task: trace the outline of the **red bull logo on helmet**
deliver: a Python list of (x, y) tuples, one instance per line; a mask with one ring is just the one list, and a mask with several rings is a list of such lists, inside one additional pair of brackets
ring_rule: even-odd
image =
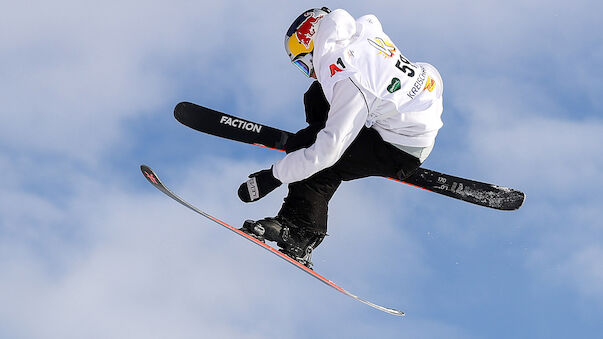
[(295, 33), (297, 38), (301, 44), (305, 47), (309, 49), (312, 39), (316, 32), (316, 26), (315, 28), (317, 22), (325, 16), (323, 15), (315, 16), (315, 13), (307, 13), (308, 17), (300, 24)]

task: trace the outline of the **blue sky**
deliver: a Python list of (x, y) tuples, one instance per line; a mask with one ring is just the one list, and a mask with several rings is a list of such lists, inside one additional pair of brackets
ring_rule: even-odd
[[(264, 338), (269, 337), (426, 338), (596, 338), (603, 330), (603, 211), (602, 99), (603, 39), (599, 15), (603, 6), (596, 2), (526, 1), (431, 1), (420, 5), (395, 1), (347, 2), (305, 2), (77, 1), (15, 2), (3, 6), (0, 22), (0, 232), (0, 338)], [(374, 310), (341, 295), (241, 239), (190, 212), (154, 190), (138, 172), (140, 163), (150, 164), (175, 191), (204, 210), (234, 224), (275, 214), (286, 191), (283, 187), (256, 204), (242, 204), (234, 192), (249, 173), (269, 166), (283, 154), (203, 135), (178, 124), (171, 115), (174, 104), (186, 100), (290, 130), (304, 127), (302, 94), (310, 83), (290, 64), (283, 50), (283, 34), (293, 19), (304, 9), (321, 5), (346, 9), (354, 16), (372, 13), (380, 18), (386, 31), (410, 60), (429, 62), (439, 69), (445, 82), (444, 126), (425, 167), (465, 177), (518, 188), (528, 193), (527, 203), (517, 212), (501, 212), (474, 206), (378, 178), (345, 183), (331, 201), (329, 236), (315, 254), (315, 269), (359, 296), (408, 312), (402, 320)]]

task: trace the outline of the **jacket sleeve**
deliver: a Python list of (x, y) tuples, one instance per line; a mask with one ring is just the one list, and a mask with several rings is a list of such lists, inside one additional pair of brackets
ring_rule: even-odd
[(273, 166), (273, 175), (283, 183), (290, 183), (303, 180), (322, 170), (335, 164), (360, 132), (366, 121), (368, 113), (368, 102), (364, 95), (352, 81), (350, 78), (337, 82), (333, 89), (334, 93), (325, 127), (317, 133), (315, 144), (290, 153)]

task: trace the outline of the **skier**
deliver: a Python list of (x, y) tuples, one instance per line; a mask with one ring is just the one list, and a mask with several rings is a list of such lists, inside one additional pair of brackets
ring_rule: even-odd
[(311, 253), (326, 236), (328, 204), (341, 182), (371, 176), (385, 176), (403, 180), (415, 172), (431, 152), (438, 131), (442, 126), (442, 80), (437, 70), (428, 63), (412, 63), (401, 54), (399, 49), (383, 31), (381, 24), (374, 15), (363, 16), (355, 20), (347, 11), (340, 9), (332, 11), (324, 7), (307, 10), (292, 23), (285, 37), (285, 48), (292, 62), (308, 77), (316, 79), (304, 96), (307, 127), (288, 140), (285, 149), (288, 154), (270, 168), (251, 174), (248, 180), (239, 187), (238, 194), (243, 202), (257, 201), (284, 183), (288, 185), (288, 194), (277, 216), (256, 221), (247, 220), (241, 229), (262, 240), (276, 241), (282, 252), (311, 268)]

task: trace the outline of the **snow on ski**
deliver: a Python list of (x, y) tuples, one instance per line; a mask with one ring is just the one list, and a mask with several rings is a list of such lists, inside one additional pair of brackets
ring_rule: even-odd
[(156, 188), (179, 203), (204, 217), (229, 230), (243, 237), (284, 260), (334, 289), (354, 299), (381, 311), (397, 316), (405, 316), (404, 312), (394, 309), (378, 305), (363, 299), (351, 293), (309, 268), (305, 266), (274, 248), (262, 242), (217, 218), (199, 209), (181, 198), (166, 187), (152, 169), (145, 165), (141, 165), (141, 170), (146, 179)]
[[(250, 121), (188, 102), (181, 102), (175, 107), (174, 116), (179, 122), (191, 128), (201, 132), (224, 138), (267, 148), (282, 151), (287, 141), (293, 134), (289, 132)], [(515, 210), (521, 207), (525, 199), (525, 193), (511, 188), (475, 181), (446, 174), (423, 168), (419, 168), (413, 175), (403, 180), (388, 178), (396, 181), (456, 199), (482, 206), (500, 210)]]

